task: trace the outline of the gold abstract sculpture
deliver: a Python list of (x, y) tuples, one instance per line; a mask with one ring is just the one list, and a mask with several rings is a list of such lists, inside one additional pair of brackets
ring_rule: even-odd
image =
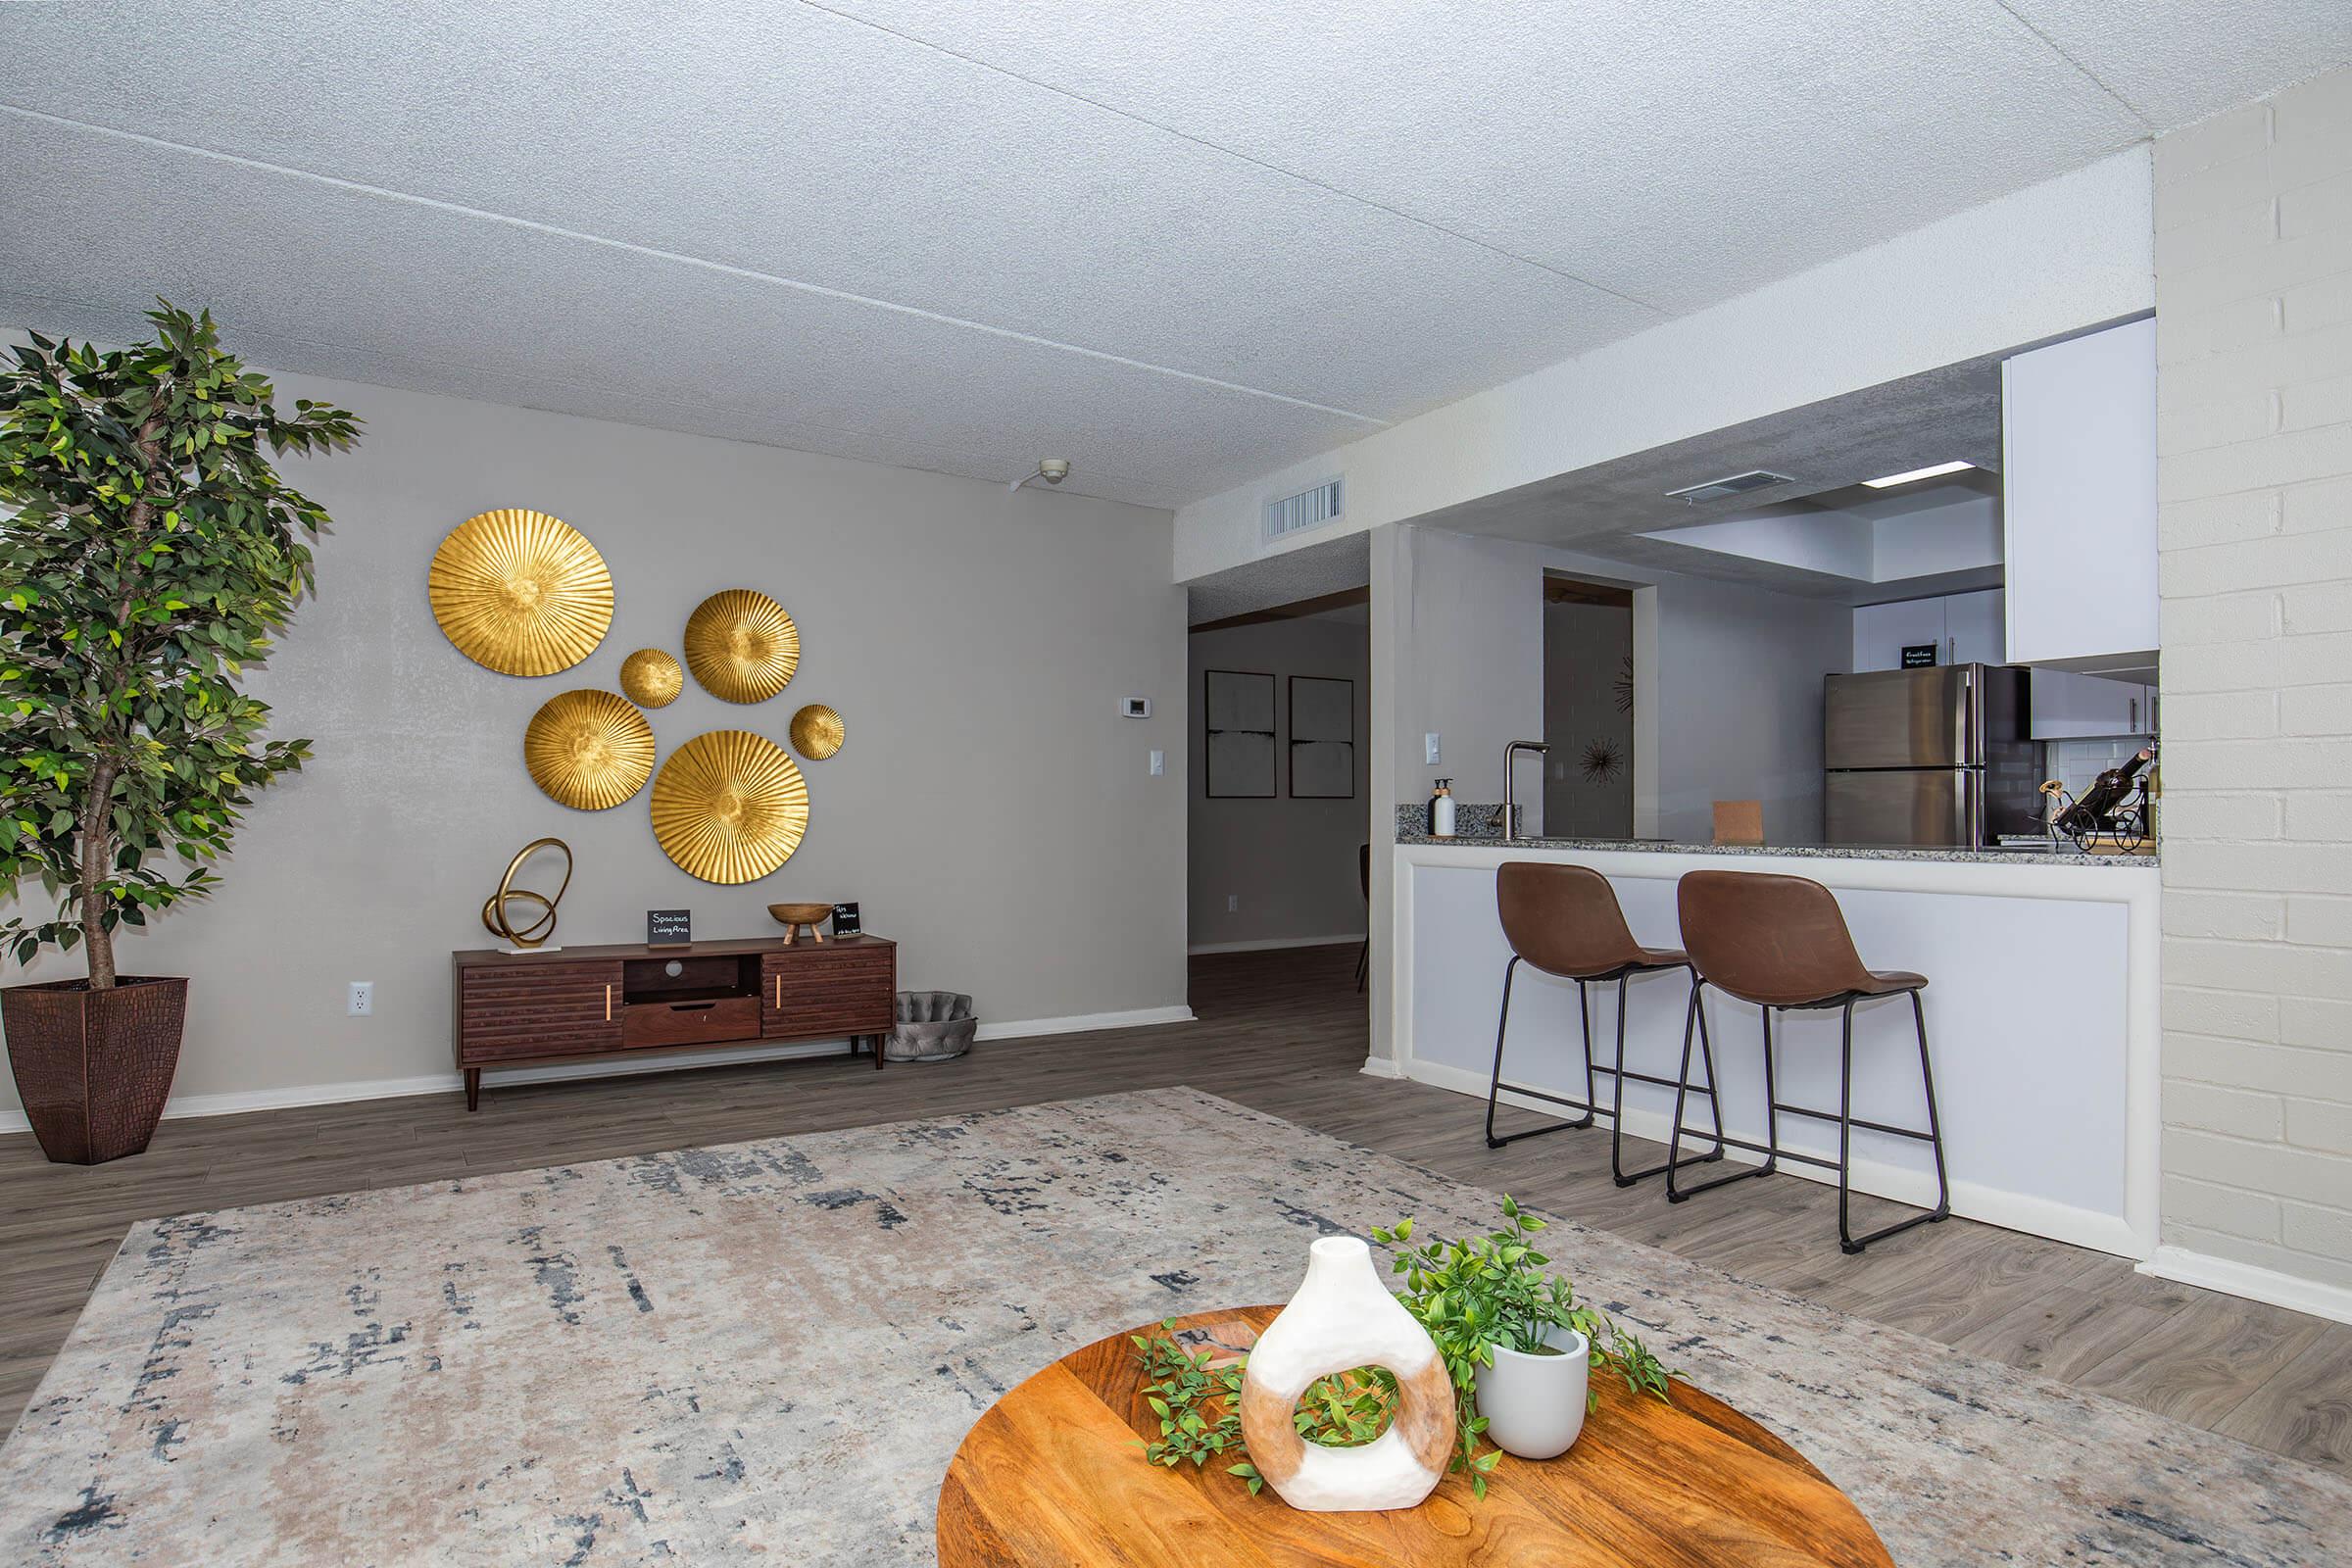
[(584, 536), (558, 518), (535, 511), (504, 510), (479, 514), (454, 528), (437, 549), (428, 573), (428, 593), (435, 618), (454, 645), (469, 659), (500, 673), (520, 676), (548, 676), (580, 662), (599, 645), (612, 618), (613, 593), (610, 572), (597, 550)]
[(805, 777), (788, 754), (763, 737), (740, 730), (719, 730), (699, 735), (675, 750), (662, 765), (651, 791), (651, 820), (658, 842), (673, 862), (690, 874), (712, 883), (735, 884), (756, 880), (779, 868), (798, 847), (808, 826), (808, 799)]
[[(482, 922), (493, 935), (505, 938), (511, 951), (541, 950), (557, 924), (557, 906), (568, 885), (573, 866), (572, 851), (562, 839), (550, 837), (532, 841), (514, 857), (501, 879), (497, 891), (482, 906)], [(565, 868), (561, 884), (552, 896), (511, 886), (525, 861), (539, 850), (548, 848), (560, 850), (565, 858)], [(539, 915), (518, 932), (513, 927), (508, 915), (508, 905), (516, 901), (539, 907)]]
[(842, 716), (828, 706), (812, 704), (802, 708), (794, 716), (788, 729), (795, 749), (804, 757), (810, 760), (822, 760), (832, 757), (842, 748), (847, 730)]
[(782, 691), (797, 668), (800, 651), (799, 633), (790, 616), (769, 597), (748, 589), (730, 589), (709, 597), (692, 612), (683, 634), (685, 662), (702, 687), (723, 700), (741, 704), (760, 703)]
[(582, 810), (599, 810), (617, 806), (633, 797), (651, 775), (656, 754), (655, 736), (644, 714), (620, 696), (607, 691), (584, 689), (564, 692), (545, 703), (528, 723), (523, 745), (526, 767), (543, 792), (562, 805)]
[(623, 693), (641, 708), (656, 709), (667, 706), (681, 693), (683, 680), (683, 668), (674, 657), (662, 649), (646, 648), (632, 653), (624, 660), (620, 669), (619, 682)]

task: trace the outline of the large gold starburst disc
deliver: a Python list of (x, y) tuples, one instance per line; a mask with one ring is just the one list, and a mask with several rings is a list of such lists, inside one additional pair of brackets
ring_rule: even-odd
[(437, 548), (428, 572), (428, 595), (436, 621), (464, 655), (498, 673), (542, 677), (573, 666), (593, 653), (611, 624), (613, 608), (612, 580), (600, 554), (584, 536), (557, 517), (527, 510), (500, 510), (477, 514), (456, 527)]
[(650, 815), (657, 840), (673, 862), (693, 876), (714, 883), (737, 884), (755, 880), (779, 868), (795, 852), (806, 833), (809, 800), (804, 775), (788, 754), (764, 737), (739, 730), (718, 730), (700, 735), (680, 746), (664, 760), (653, 784)]

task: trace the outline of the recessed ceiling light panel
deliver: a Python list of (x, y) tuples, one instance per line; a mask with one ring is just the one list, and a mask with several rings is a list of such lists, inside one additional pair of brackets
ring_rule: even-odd
[(1884, 489), (1971, 469), (1977, 466), (1965, 461), (1953, 461), (1941, 464), (1864, 481), (1866, 487)]

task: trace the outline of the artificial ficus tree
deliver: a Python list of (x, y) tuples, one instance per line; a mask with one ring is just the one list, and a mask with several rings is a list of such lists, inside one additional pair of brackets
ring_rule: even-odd
[(109, 352), (33, 335), (0, 370), (0, 902), (14, 903), (32, 879), (57, 902), (54, 919), (15, 916), (0, 925), (0, 944), (22, 965), (45, 947), (86, 943), (91, 989), (116, 985), (115, 931), (210, 890), (251, 792), (302, 764), (308, 741), (264, 739), (269, 708), (237, 689), (313, 582), (309, 539), (329, 520), (320, 506), (280, 480), (272, 456), (346, 449), (360, 420), (335, 407), (298, 399), (290, 416), (274, 407), (272, 383), (221, 349), (213, 319), (158, 302), (154, 340)]

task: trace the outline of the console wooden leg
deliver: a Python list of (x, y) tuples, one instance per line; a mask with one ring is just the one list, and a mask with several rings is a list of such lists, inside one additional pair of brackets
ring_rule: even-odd
[(868, 1037), (874, 1056), (874, 1067), (878, 1071), (885, 1066), (884, 1038), (881, 1034), (875, 1034)]
[(481, 1068), (466, 1068), (464, 1072), (466, 1105), (469, 1112), (478, 1110), (478, 1105)]

